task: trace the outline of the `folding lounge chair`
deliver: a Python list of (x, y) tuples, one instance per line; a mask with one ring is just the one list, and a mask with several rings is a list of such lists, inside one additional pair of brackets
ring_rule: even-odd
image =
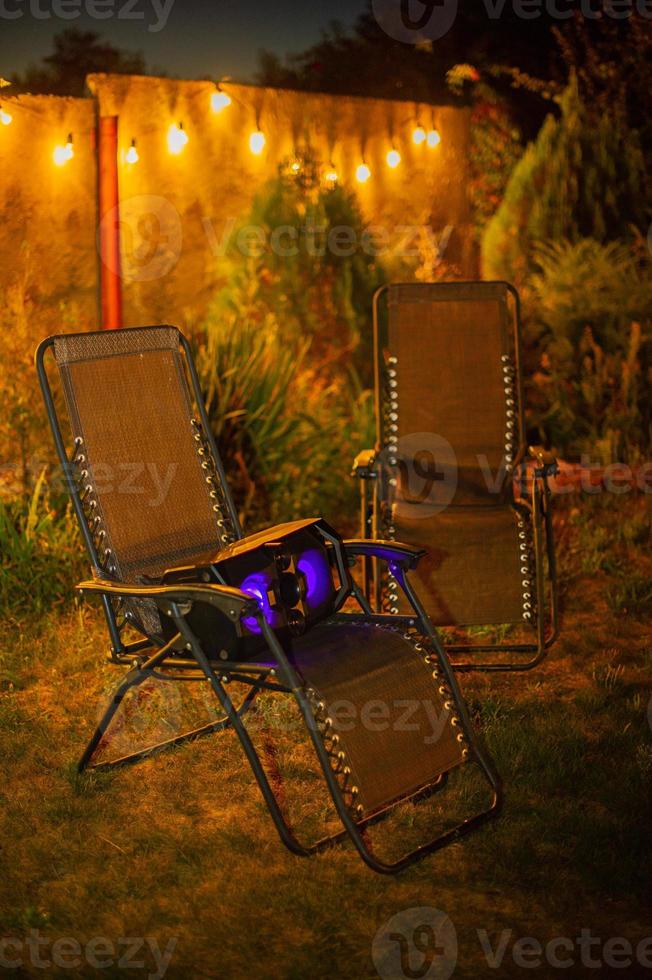
[[(527, 489), (519, 343), (519, 298), (512, 286), (499, 282), (445, 282), (389, 285), (378, 290), (374, 299), (374, 338), (377, 441), (375, 449), (363, 452), (355, 459), (354, 472), (360, 479), (362, 537), (397, 539), (428, 550), (416, 573), (419, 593), (432, 622), (439, 627), (491, 627), (520, 624), (516, 639), (489, 642), (488, 634), (445, 646), (456, 670), (527, 670), (540, 662), (557, 633), (557, 593), (548, 476), (557, 471), (554, 459), (538, 447), (529, 451), (535, 457), (531, 490)], [(374, 608), (404, 613), (405, 605), (392, 574), (371, 560), (365, 570), (364, 589)]]
[[(163, 326), (58, 336), (43, 341), (36, 354), (37, 368), (59, 456), (95, 577), (78, 585), (79, 592), (100, 596), (111, 639), (111, 662), (131, 665), (82, 756), (79, 767), (106, 768), (140, 760), (169, 746), (230, 726), (236, 731), (282, 841), (296, 854), (308, 855), (348, 835), (367, 864), (377, 872), (394, 872), (479, 825), (499, 808), (500, 789), (491, 764), (475, 737), (451, 667), (407, 576), (422, 556), (421, 549), (394, 542), (344, 541), (322, 520), (301, 520), (244, 538), (210, 429), (187, 341), (174, 327)], [(283, 813), (245, 723), (247, 709), (261, 690), (285, 693), (296, 700), (343, 829), (314, 843), (301, 844)], [(208, 680), (222, 713), (218, 721), (114, 760), (92, 761), (107, 746), (109, 725), (126, 693), (151, 678)], [(488, 806), (389, 864), (372, 853), (364, 830), (402, 802), (442, 793), (450, 773), (487, 785)], [(349, 572), (363, 555), (387, 562), (411, 609), (407, 616), (375, 615)], [(70, 436), (63, 437), (44, 357), (53, 350), (70, 416)], [(408, 703), (419, 709), (428, 702), (438, 720), (437, 738), (423, 718), (401, 726), (398, 717)], [(380, 704), (386, 707), (384, 730), (363, 723), (366, 707)], [(164, 475), (166, 492), (153, 494), (145, 481), (155, 472)], [(247, 691), (242, 702), (234, 703), (230, 681)], [(347, 725), (337, 724), (341, 699), (347, 702)], [(125, 626), (135, 627), (143, 638), (127, 642)], [(358, 612), (340, 612), (345, 601), (354, 602)]]

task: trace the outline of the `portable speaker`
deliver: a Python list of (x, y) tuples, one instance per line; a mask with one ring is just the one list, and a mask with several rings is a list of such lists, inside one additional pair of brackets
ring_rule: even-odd
[[(322, 519), (309, 519), (279, 525), (235, 542), (230, 546), (191, 565), (169, 569), (163, 575), (163, 584), (210, 582), (236, 587), (255, 598), (265, 618), (285, 647), (289, 647), (292, 636), (300, 635), (307, 629), (336, 610), (347, 595), (349, 586), (347, 565), (340, 536)], [(186, 620), (200, 640), (206, 653), (214, 659), (251, 659), (267, 648), (260, 625), (253, 616), (236, 623), (206, 603), (196, 602)], [(167, 618), (163, 628), (166, 638), (171, 638), (176, 628)]]

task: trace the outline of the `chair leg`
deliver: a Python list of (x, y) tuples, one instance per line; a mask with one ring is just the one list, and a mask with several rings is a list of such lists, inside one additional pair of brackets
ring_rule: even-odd
[(226, 719), (237, 734), (281, 840), (291, 852), (300, 856), (306, 856), (310, 854), (309, 850), (299, 843), (287, 822), (263, 767), (255, 747), (239, 713), (204, 653), (198, 640), (186, 622), (176, 603), (170, 603), (170, 613), (180, 633), (209, 682), (225, 713)]
[[(231, 724), (227, 717), (154, 744), (136, 752), (113, 759), (91, 765), (91, 761), (108, 729), (126, 694), (131, 689), (139, 686), (153, 674), (156, 668), (167, 656), (177, 637), (158, 651), (141, 666), (132, 668), (123, 680), (114, 694), (85, 749), (77, 765), (77, 771), (107, 771), (130, 764), (134, 764), (168, 749), (197, 739), (205, 735), (223, 730)], [(255, 682), (237, 710), (240, 715), (244, 714), (250, 707), (259, 690)]]

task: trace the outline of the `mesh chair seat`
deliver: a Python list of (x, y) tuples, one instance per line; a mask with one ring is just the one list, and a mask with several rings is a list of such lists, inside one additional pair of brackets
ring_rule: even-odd
[(460, 728), (449, 723), (454, 717), (452, 695), (441, 675), (433, 678), (433, 664), (428, 662), (425, 644), (398, 631), (362, 622), (351, 624), (326, 622), (292, 643), (291, 660), (307, 686), (313, 704), (323, 706), (317, 714), (318, 719), (330, 718), (337, 742), (332, 751), (335, 759), (340, 752), (340, 772), (345, 766), (350, 769), (349, 784), (358, 787), (357, 800), (367, 816), (397, 799), (422, 789), (463, 762), (466, 754), (466, 743)]
[[(428, 552), (415, 571), (415, 577), (424, 595), (428, 595), (430, 616), (437, 625), (459, 625), (464, 626), (522, 622), (523, 613), (531, 610), (532, 585), (534, 581), (530, 513), (526, 508), (516, 511), (508, 505), (492, 507), (450, 507), (425, 521), (415, 515), (415, 506), (398, 503), (394, 506), (392, 521), (398, 539), (411, 543), (419, 543)], [(399, 607), (402, 611), (405, 603), (399, 598)]]

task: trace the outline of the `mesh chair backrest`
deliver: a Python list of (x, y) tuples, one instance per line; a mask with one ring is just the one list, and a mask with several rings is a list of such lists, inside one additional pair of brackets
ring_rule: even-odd
[(228, 543), (233, 538), (221, 507), (224, 487), (216, 486), (214, 466), (193, 416), (193, 404), (185, 374), (178, 330), (165, 326), (59, 336), (54, 339), (54, 352), (61, 374), (75, 440), (85, 506), (100, 544), (97, 550), (105, 570), (125, 581), (135, 581), (144, 575), (156, 577), (167, 568)]
[(498, 502), (492, 483), (501, 467), (509, 469), (517, 456), (523, 436), (518, 403), (518, 372), (517, 319), (512, 292), (506, 284), (476, 282), (393, 285), (388, 288), (388, 353), (395, 359), (395, 386), (390, 383), (389, 398), (393, 400), (399, 456), (403, 456), (404, 478), (399, 480), (399, 496), (406, 491), (405, 471), (426, 479), (428, 464), (433, 468), (429, 497), (430, 503), (488, 505)]

